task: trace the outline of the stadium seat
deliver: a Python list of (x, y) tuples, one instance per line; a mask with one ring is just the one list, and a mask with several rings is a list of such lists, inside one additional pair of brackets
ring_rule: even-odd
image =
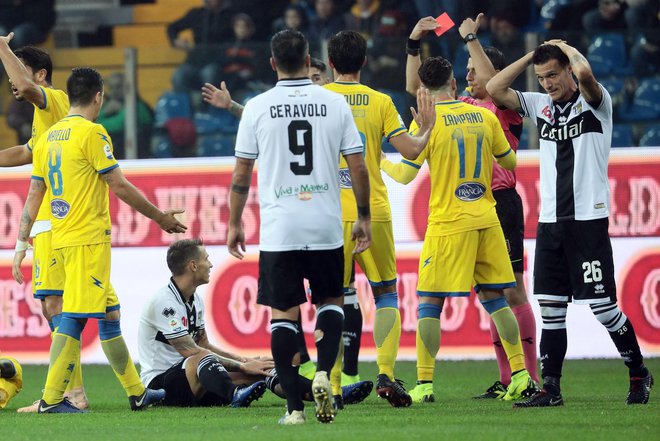
[(626, 109), (622, 109), (620, 116), (623, 121), (650, 121), (660, 118), (660, 78), (650, 78), (641, 82), (635, 93), (634, 97), (630, 106)]
[(225, 134), (235, 134), (237, 130), (239, 120), (227, 111), (222, 109), (212, 108), (207, 112), (198, 112), (194, 114), (194, 121), (198, 135)]
[(171, 143), (168, 138), (165, 134), (154, 135), (151, 144), (151, 153), (154, 158), (172, 158), (172, 147)]
[(596, 77), (603, 75), (615, 74), (624, 75), (629, 75), (633, 73), (632, 66), (628, 65), (624, 36), (621, 34), (602, 34), (595, 37), (587, 52), (587, 58)]
[(649, 147), (653, 146), (654, 147), (660, 147), (660, 125), (654, 125), (647, 128), (644, 134), (641, 138), (639, 144), (640, 146)]
[(634, 146), (633, 132), (631, 126), (627, 124), (614, 124), (612, 134), (612, 147), (630, 147)]
[(189, 97), (186, 93), (166, 92), (157, 100), (155, 111), (155, 127), (162, 128), (168, 120), (175, 117), (192, 118), (192, 108)]
[(523, 128), (519, 142), (518, 149), (520, 150), (524, 150), (529, 149), (529, 143), (530, 145), (529, 136), (529, 132), (528, 128), (524, 127)]
[(235, 139), (233, 136), (217, 135), (213, 136), (204, 137), (199, 144), (198, 152), (198, 156), (202, 157), (221, 156), (234, 156), (234, 147)]

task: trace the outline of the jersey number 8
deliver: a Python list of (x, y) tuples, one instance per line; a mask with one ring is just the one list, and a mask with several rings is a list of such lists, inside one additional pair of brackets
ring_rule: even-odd
[(61, 165), (61, 155), (62, 151), (61, 146), (57, 143), (53, 143), (49, 145), (48, 158), (48, 169), (49, 167), (48, 177), (51, 191), (54, 196), (61, 196), (63, 191), (63, 183), (62, 174), (60, 169)]

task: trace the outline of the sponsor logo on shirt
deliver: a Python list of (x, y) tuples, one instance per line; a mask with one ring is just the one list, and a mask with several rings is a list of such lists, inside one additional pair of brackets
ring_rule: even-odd
[(53, 199), (51, 202), (51, 212), (53, 216), (57, 219), (61, 219), (65, 218), (69, 211), (70, 207), (69, 203), (61, 199)]
[(281, 186), (275, 189), (275, 195), (276, 199), (287, 197), (296, 197), (301, 200), (311, 200), (314, 194), (319, 194), (328, 192), (329, 188), (330, 188), (328, 182), (323, 184), (302, 184), (298, 186), (291, 186), (285, 187)]
[(476, 182), (465, 182), (458, 186), (455, 192), (456, 197), (463, 201), (470, 202), (478, 200), (484, 196), (486, 189), (484, 185), (480, 183)]

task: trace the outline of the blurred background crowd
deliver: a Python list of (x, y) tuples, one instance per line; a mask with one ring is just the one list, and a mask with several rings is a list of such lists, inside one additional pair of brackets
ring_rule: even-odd
[[(200, 87), (206, 82), (217, 85), (224, 80), (234, 99), (242, 103), (272, 86), (277, 78), (268, 63), (270, 37), (281, 29), (296, 29), (307, 35), (312, 56), (326, 60), (325, 41), (340, 29), (358, 30), (369, 40), (368, 62), (362, 74), (362, 82), (391, 96), (405, 121), (410, 122), (409, 106), (415, 102), (405, 91), (406, 40), (418, 18), (447, 12), (456, 24), (483, 11), (487, 17), (478, 35), (483, 45), (499, 47), (509, 64), (547, 39), (562, 38), (586, 55), (598, 80), (610, 91), (614, 104), (613, 147), (660, 146), (660, 0), (227, 0), (0, 0), (0, 34), (14, 33), (13, 48), (32, 43), (49, 49), (54, 61), (53, 87), (64, 88), (70, 68), (86, 64), (98, 68), (106, 78), (106, 100), (99, 120), (112, 136), (117, 158), (136, 157), (231, 156), (238, 121), (226, 111), (210, 107), (201, 100)], [(32, 105), (13, 101), (7, 85), (0, 92), (0, 134), (6, 147), (24, 141), (30, 137)], [(440, 55), (452, 61), (460, 90), (464, 90), (468, 54), (455, 28), (440, 37), (431, 36), (423, 39), (422, 57)], [(519, 78), (514, 87), (523, 90), (539, 90), (534, 75)], [(520, 149), (537, 147), (531, 126), (524, 129)], [(392, 148), (385, 143), (385, 152)]]

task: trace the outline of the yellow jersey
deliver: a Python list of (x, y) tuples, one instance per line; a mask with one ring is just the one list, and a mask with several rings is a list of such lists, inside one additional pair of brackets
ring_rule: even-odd
[[(364, 144), (365, 162), (369, 173), (371, 221), (391, 221), (391, 213), (387, 191), (380, 172), (381, 149), (383, 136), (388, 139), (407, 132), (404, 124), (390, 97), (359, 83), (349, 82), (335, 82), (322, 86), (330, 90), (344, 95), (351, 109), (355, 123)], [(357, 218), (357, 206), (346, 161), (342, 156), (340, 162), (340, 176), (342, 216), (342, 220), (346, 222), (355, 222)]]
[[(515, 154), (509, 145), (498, 119), (490, 110), (468, 104), (461, 101), (444, 101), (436, 103), (436, 122), (428, 144), (420, 156), (412, 163), (419, 166), (426, 160), (428, 164), (431, 183), (427, 236), (441, 236), (491, 227), (499, 224), (491, 186), (493, 159)], [(413, 134), (418, 129), (414, 120), (409, 131)]]
[[(56, 89), (40, 87), (44, 98), (44, 107), (40, 108), (35, 105), (31, 137), (27, 143), (28, 150), (32, 151), (35, 144), (39, 137), (53, 125), (67, 115), (70, 107), (68, 97), (64, 91)], [(44, 202), (40, 207), (36, 220), (50, 220), (50, 215), (49, 205), (44, 197)]]
[(69, 115), (51, 127), (37, 142), (33, 151), (33, 169), (32, 178), (42, 180), (48, 188), (47, 194), (52, 226), (52, 249), (111, 242), (111, 222), (109, 212), (108, 186), (101, 175), (117, 167), (110, 138), (103, 126), (92, 122), (79, 115)]

